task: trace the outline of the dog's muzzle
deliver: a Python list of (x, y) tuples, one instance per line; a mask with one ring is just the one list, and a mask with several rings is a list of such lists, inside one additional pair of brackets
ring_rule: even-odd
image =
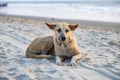
[(58, 39), (61, 41), (65, 41), (66, 39), (66, 37), (62, 34)]
[(64, 41), (66, 40), (66, 37), (62, 37), (61, 40)]

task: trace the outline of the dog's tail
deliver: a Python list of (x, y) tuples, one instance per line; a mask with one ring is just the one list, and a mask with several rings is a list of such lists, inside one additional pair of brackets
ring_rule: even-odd
[(29, 51), (29, 46), (26, 51), (26, 57), (28, 58), (32, 58), (41, 59), (43, 58), (50, 59), (54, 57), (51, 55), (43, 55), (39, 54), (41, 55), (34, 54)]

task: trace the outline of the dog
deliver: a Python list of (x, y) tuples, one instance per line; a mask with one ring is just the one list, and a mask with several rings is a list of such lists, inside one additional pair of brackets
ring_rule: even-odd
[(80, 52), (77, 45), (77, 41), (72, 31), (74, 31), (78, 26), (78, 24), (69, 24), (65, 22), (60, 22), (58, 23), (45, 23), (46, 25), (47, 26), (54, 31), (55, 34), (53, 35), (48, 36), (44, 37), (37, 38), (34, 40), (33, 41), (27, 49), (26, 52), (26, 57), (31, 58), (39, 58), (37, 59), (45, 58), (50, 59), (54, 57), (55, 57), (55, 62), (56, 64), (61, 66), (63, 65), (62, 61), (67, 58), (70, 58), (71, 59), (70, 64), (72, 66), (77, 65), (77, 60), (81, 59), (83, 56)]

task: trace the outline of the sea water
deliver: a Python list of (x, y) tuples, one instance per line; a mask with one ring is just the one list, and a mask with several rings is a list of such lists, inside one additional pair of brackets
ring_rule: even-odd
[(7, 14), (16, 15), (29, 16), (42, 17), (55, 18), (62, 19), (66, 19), (89, 20), (101, 21), (116, 22), (120, 22), (120, 0), (72, 0), (68, 1), (64, 0), (60, 1), (62, 0), (55, 1), (57, 0), (52, 1), (50, 0), (40, 1), (42, 0), (32, 1), (27, 0), (25, 3), (24, 1), (18, 2), (20, 1), (14, 2), (9, 2), (7, 7), (1, 8), (0, 9), (0, 14)]

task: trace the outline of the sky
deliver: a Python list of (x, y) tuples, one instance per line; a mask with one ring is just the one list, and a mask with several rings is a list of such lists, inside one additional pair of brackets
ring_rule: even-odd
[[(36, 1), (86, 1), (84, 0), (33, 0)], [(34, 1), (32, 0), (0, 0), (1, 1)], [(88, 1), (90, 0), (86, 0)]]
[[(110, 0), (0, 0), (0, 2), (5, 2), (10, 1), (8, 2), (15, 1), (112, 1)], [(116, 0), (111, 0), (114, 1)]]

